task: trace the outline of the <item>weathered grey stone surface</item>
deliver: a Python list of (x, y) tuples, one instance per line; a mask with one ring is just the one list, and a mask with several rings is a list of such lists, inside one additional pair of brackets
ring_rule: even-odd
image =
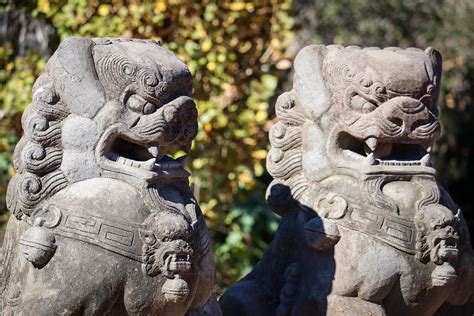
[(170, 148), (180, 147), (187, 151), (197, 131), (197, 111), (191, 97), (192, 81), (188, 69), (178, 58), (155, 42), (139, 40), (73, 38), (63, 42), (48, 63), (45, 73), (39, 77), (33, 88), (33, 102), (26, 109), (22, 122), (24, 133), (14, 152), (14, 166), (17, 172), (9, 184), (7, 195), (8, 207), (13, 215), (9, 221), (0, 259), (0, 308), (3, 315), (220, 315), (219, 307), (213, 294), (215, 271), (209, 234), (204, 219), (188, 185), (188, 174), (183, 167), (186, 157), (174, 159), (166, 155)]
[(474, 274), (474, 261), (467, 228), (460, 210), (437, 181), (430, 160), (431, 147), (440, 134), (437, 104), (441, 72), (441, 55), (434, 49), (367, 48), (330, 46), (310, 46), (303, 49), (296, 58), (294, 88), (280, 96), (275, 107), (279, 121), (270, 130), (271, 149), (267, 158), (267, 167), (274, 179), (267, 191), (267, 201), (282, 218), (276, 236), (259, 263), (250, 274), (226, 291), (219, 302), (225, 315), (432, 315), (446, 304), (461, 305), (473, 300)]

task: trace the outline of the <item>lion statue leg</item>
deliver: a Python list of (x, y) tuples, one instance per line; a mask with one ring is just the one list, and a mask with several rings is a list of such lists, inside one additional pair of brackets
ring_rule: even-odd
[(261, 286), (257, 283), (255, 279), (244, 279), (229, 289), (221, 299), (220, 304), (222, 309), (223, 315), (230, 316), (249, 316), (253, 315), (266, 316), (275, 315), (275, 310), (277, 305), (275, 301), (269, 300), (263, 291)]

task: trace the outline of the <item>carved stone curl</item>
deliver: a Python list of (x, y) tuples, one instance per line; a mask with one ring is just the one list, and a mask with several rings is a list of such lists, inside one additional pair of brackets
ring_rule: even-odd
[(170, 156), (170, 148), (188, 150), (197, 131), (197, 111), (191, 95), (192, 79), (187, 67), (174, 55), (155, 42), (142, 40), (72, 38), (63, 42), (49, 61), (44, 74), (39, 77), (33, 88), (33, 103), (26, 108), (22, 121), (25, 133), (15, 149), (14, 164), (17, 172), (9, 184), (7, 195), (8, 207), (14, 216), (10, 218), (0, 258), (0, 310), (2, 315), (198, 315), (221, 314), (212, 290), (215, 284), (215, 271), (209, 235), (203, 216), (189, 188), (188, 172), (183, 168), (186, 156), (175, 159)]
[[(278, 120), (270, 131), (271, 149), (267, 158), (267, 169), (274, 178), (267, 191), (267, 202), (282, 218), (276, 236), (259, 263), (250, 274), (226, 291), (219, 302), (225, 315), (431, 315), (447, 304), (462, 305), (473, 300), (474, 282), (474, 258), (466, 224), (459, 209), (436, 180), (435, 170), (430, 161), (431, 147), (440, 134), (437, 105), (441, 72), (441, 55), (434, 49), (367, 48), (313, 45), (300, 51), (294, 63), (295, 73), (293, 89), (278, 98), (275, 108)], [(298, 277), (287, 277), (293, 266), (298, 268)]]

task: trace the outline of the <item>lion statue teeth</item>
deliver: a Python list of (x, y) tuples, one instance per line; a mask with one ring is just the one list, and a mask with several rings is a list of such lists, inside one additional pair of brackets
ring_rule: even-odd
[(368, 48), (312, 45), (301, 50), (295, 60), (293, 89), (278, 98), (275, 108), (278, 120), (271, 129), (269, 137), (272, 147), (267, 156), (267, 169), (274, 179), (267, 189), (267, 202), (282, 218), (274, 240), (252, 272), (223, 294), (220, 304), (225, 315), (414, 315), (432, 315), (446, 304), (461, 305), (474, 301), (474, 259), (467, 226), (459, 209), (436, 179), (435, 170), (430, 159), (431, 147), (441, 134), (437, 107), (442, 65), (440, 53), (433, 49)]
[(215, 270), (209, 233), (202, 214), (188, 184), (189, 173), (183, 168), (187, 157), (172, 158), (177, 148), (188, 151), (197, 132), (197, 111), (191, 95), (192, 79), (187, 67), (174, 55), (152, 40), (71, 38), (62, 42), (33, 87), (33, 102), (26, 108), (22, 120), (24, 134), (15, 149), (14, 166), (17, 172), (9, 183), (7, 195), (8, 209), (12, 212), (0, 257), (0, 310), (6, 315), (220, 315), (220, 309), (214, 296)]

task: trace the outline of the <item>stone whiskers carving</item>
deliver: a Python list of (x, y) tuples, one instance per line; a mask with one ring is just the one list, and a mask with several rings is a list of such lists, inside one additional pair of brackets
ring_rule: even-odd
[(187, 67), (174, 55), (155, 42), (142, 40), (72, 38), (63, 42), (48, 62), (45, 72), (37, 80), (33, 89), (33, 101), (26, 109), (22, 119), (24, 134), (14, 152), (14, 166), (17, 172), (8, 185), (7, 206), (13, 215), (9, 221), (0, 259), (0, 309), (4, 315), (219, 315), (220, 311), (213, 293), (215, 282), (215, 270), (209, 234), (202, 214), (189, 188), (188, 174), (183, 167), (186, 157), (174, 159), (166, 154), (174, 154), (178, 148), (188, 151), (197, 131), (197, 110), (191, 97), (192, 79)]
[(271, 149), (267, 158), (267, 169), (274, 178), (267, 191), (268, 204), (282, 217), (276, 236), (259, 263), (250, 274), (225, 292), (220, 302), (224, 315), (431, 315), (445, 304), (461, 305), (473, 300), (474, 262), (467, 227), (459, 209), (435, 178), (435, 170), (430, 161), (431, 147), (440, 134), (437, 105), (441, 72), (441, 55), (434, 49), (365, 48), (315, 45), (304, 48), (295, 59), (295, 75), (293, 89), (279, 97), (276, 104), (277, 122), (270, 131)]

